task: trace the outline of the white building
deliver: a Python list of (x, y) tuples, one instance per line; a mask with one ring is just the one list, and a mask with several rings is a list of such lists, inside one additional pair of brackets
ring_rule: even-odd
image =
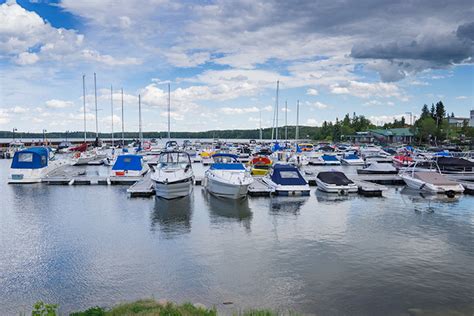
[(474, 110), (471, 110), (470, 113), (470, 118), (469, 125), (470, 127), (474, 127)]
[(454, 126), (458, 127), (462, 127), (464, 124), (464, 122), (468, 122), (470, 124), (473, 119), (473, 111), (471, 111), (471, 118), (457, 117), (448, 117), (448, 124)]

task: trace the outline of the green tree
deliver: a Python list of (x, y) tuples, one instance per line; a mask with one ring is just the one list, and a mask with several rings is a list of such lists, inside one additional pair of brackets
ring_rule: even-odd
[(438, 127), (442, 122), (442, 121), (446, 116), (446, 111), (443, 103), (441, 102), (443, 101), (440, 101), (436, 103), (435, 112), (435, 118), (434, 118), (437, 123)]
[(424, 104), (422, 108), (421, 115), (420, 114), (420, 119), (423, 119), (430, 116), (430, 111), (427, 104)]
[(426, 117), (428, 118), (421, 119), (417, 121), (417, 135), (420, 141), (429, 141), (431, 137), (435, 135), (437, 131), (437, 128), (436, 123), (433, 118), (429, 117)]

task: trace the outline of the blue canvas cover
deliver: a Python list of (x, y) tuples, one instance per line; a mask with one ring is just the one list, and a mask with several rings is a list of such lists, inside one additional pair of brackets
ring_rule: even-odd
[(142, 168), (141, 162), (142, 156), (138, 155), (127, 154), (125, 155), (119, 155), (112, 169), (113, 170), (129, 170), (140, 171)]
[(344, 156), (345, 159), (352, 160), (350, 159), (355, 160), (360, 158), (356, 155), (354, 154), (353, 154), (348, 154)]
[(212, 158), (224, 157), (228, 157), (232, 158), (236, 160), (238, 159), (238, 156), (233, 154), (223, 153), (218, 153), (213, 155), (212, 154)]
[(339, 160), (335, 157), (337, 156), (329, 155), (322, 155), (322, 159), (325, 161), (337, 161)]
[(27, 149), (16, 152), (13, 158), (11, 166), (12, 169), (38, 169), (46, 167), (48, 165), (48, 161), (49, 153), (47, 148), (43, 147), (33, 147), (28, 149)]
[(272, 181), (278, 184), (283, 185), (306, 185), (307, 183), (305, 179), (302, 176), (297, 168), (293, 166), (287, 165), (277, 164), (273, 166), (273, 171), (271, 177)]
[(216, 170), (245, 170), (245, 167), (240, 163), (213, 163), (210, 168)]

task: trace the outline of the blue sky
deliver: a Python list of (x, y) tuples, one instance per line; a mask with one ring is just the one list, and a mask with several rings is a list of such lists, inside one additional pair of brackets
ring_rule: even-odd
[[(300, 123), (313, 126), (354, 112), (365, 115), (375, 123), (383, 123), (411, 112), (418, 115), (422, 105), (443, 101), (449, 111), (459, 116), (468, 116), (474, 100), (473, 46), (474, 40), (474, 10), (471, 1), (453, 1), (447, 5), (442, 1), (424, 1), (404, 2), (365, 0), (354, 2), (299, 0), (295, 2), (267, 1), (197, 1), (145, 0), (131, 1), (119, 0), (85, 1), (63, 0), (0, 1), (0, 130), (40, 131), (44, 128), (50, 131), (82, 130), (82, 74), (86, 75), (87, 130), (94, 131), (93, 72), (97, 73), (99, 131), (110, 132), (112, 118), (117, 129), (121, 122), (120, 109), (120, 88), (124, 89), (125, 111), (125, 129), (130, 132), (138, 129), (138, 94), (142, 95), (144, 131), (166, 130), (167, 83), (171, 82), (172, 130), (179, 131), (258, 127), (260, 111), (263, 126), (270, 126), (275, 105), (276, 80), (280, 80), (280, 126), (285, 122), (284, 103), (288, 102), (288, 124), (294, 124), (296, 119), (296, 102), (300, 99)], [(113, 85), (114, 117), (111, 116), (110, 89)]]

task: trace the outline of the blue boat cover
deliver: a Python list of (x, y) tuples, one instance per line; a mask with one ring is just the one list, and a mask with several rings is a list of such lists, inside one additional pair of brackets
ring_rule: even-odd
[(272, 181), (280, 185), (306, 185), (307, 183), (305, 179), (302, 176), (299, 171), (296, 167), (289, 165), (277, 164), (273, 166), (273, 171), (271, 175)]
[(213, 163), (210, 168), (216, 170), (245, 170), (245, 167), (240, 163)]
[(238, 156), (233, 154), (223, 153), (219, 153), (212, 155), (212, 158), (221, 157), (229, 157), (237, 160), (238, 158)]
[(119, 155), (113, 167), (112, 166), (112, 170), (133, 170), (138, 171), (142, 169), (142, 165), (141, 162), (142, 156), (138, 155), (128, 154), (124, 155)]
[(347, 154), (349, 155), (345, 155), (344, 158), (349, 160), (354, 159), (352, 160), (359, 159), (359, 158), (357, 155), (353, 154)]
[(16, 169), (38, 169), (46, 167), (48, 165), (48, 161), (49, 153), (47, 148), (43, 147), (34, 147), (27, 149), (16, 152), (14, 156), (12, 161), (11, 168)]
[(337, 157), (332, 155), (322, 155), (322, 159), (325, 161), (338, 161)]

